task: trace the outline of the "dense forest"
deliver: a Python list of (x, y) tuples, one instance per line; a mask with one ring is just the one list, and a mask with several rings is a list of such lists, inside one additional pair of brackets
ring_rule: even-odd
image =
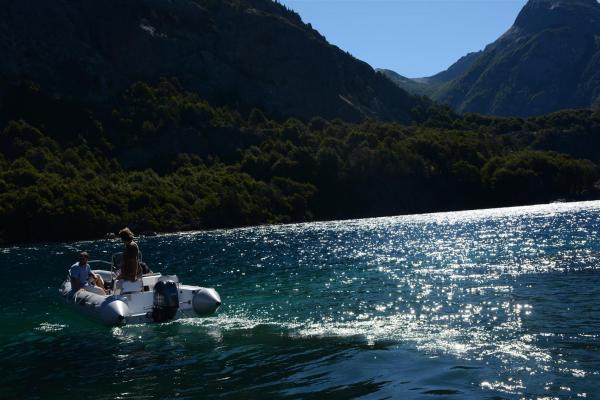
[(225, 107), (218, 107), (183, 89), (176, 80), (162, 80), (156, 84), (136, 83), (114, 100), (101, 106), (85, 106), (49, 95), (33, 83), (9, 86), (0, 93), (0, 239), (3, 243), (96, 238), (128, 224), (135, 232), (188, 230), (313, 220), (363, 217), (537, 203), (559, 200), (600, 198), (600, 111), (570, 110), (527, 119), (486, 117), (475, 114), (456, 115), (452, 110), (433, 105), (431, 109), (413, 109), (410, 114), (422, 117), (409, 125), (367, 119), (359, 123), (314, 118), (304, 121), (292, 118), (276, 120), (257, 109), (244, 114)]

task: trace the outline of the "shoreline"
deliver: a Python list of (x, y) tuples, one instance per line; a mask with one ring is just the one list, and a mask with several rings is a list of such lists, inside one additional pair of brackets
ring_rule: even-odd
[[(317, 219), (309, 221), (300, 221), (284, 223), (269, 223), (252, 225), (228, 227), (216, 228), (164, 231), (157, 231), (150, 235), (144, 234), (136, 235), (136, 238), (149, 238), (161, 236), (188, 234), (195, 234), (205, 232), (212, 232), (230, 230), (241, 230), (262, 227), (274, 227), (339, 222), (351, 222), (372, 219), (393, 218), (422, 216), (453, 213), (486, 212), (484, 211), (546, 206), (557, 204), (591, 203), (600, 202), (600, 197), (592, 199), (557, 200), (550, 202), (505, 206), (489, 207), (470, 209), (462, 209), (431, 211), (429, 212), (386, 215), (333, 219)], [(32, 241), (5, 243), (0, 243), (0, 249), (4, 249), (18, 247), (26, 247), (36, 245), (43, 245), (61, 243), (73, 243), (92, 242), (102, 240), (118, 240), (118, 237), (106, 238), (108, 237), (95, 237), (93, 238), (58, 240)]]

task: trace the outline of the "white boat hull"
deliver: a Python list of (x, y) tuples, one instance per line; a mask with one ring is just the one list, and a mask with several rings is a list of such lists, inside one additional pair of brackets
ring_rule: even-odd
[[(156, 304), (154, 287), (160, 282), (173, 282), (169, 285), (176, 285), (178, 306), (173, 316), (169, 315), (169, 320), (183, 317), (202, 316), (213, 314), (221, 304), (221, 299), (215, 289), (179, 284), (177, 276), (164, 276), (160, 274), (147, 274), (136, 282), (120, 281), (116, 280), (112, 294), (106, 294), (97, 288), (92, 287), (75, 291), (71, 290), (71, 284), (68, 279), (63, 282), (59, 291), (66, 302), (76, 311), (97, 320), (107, 326), (114, 326), (124, 324), (131, 324), (165, 322), (165, 317), (156, 311), (160, 304)], [(93, 272), (100, 274), (106, 282), (112, 282), (112, 275), (110, 271), (97, 270)]]

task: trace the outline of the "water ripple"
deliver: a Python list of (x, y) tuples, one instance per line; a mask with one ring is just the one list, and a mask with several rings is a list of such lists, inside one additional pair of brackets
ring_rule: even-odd
[[(183, 281), (217, 287), (225, 303), (219, 314), (211, 318), (190, 318), (154, 326), (128, 326), (106, 330), (65, 311), (54, 291), (78, 251), (85, 249), (98, 258), (107, 258), (119, 248), (116, 242), (104, 241), (12, 247), (0, 250), (0, 261), (5, 273), (23, 277), (22, 269), (36, 267), (36, 280), (18, 286), (3, 284), (3, 292), (15, 301), (1, 305), (0, 360), (7, 370), (0, 379), (1, 387), (10, 387), (7, 397), (51, 397), (57, 384), (70, 388), (60, 398), (79, 397), (89, 393), (93, 383), (109, 383), (105, 398), (194, 398), (198, 397), (351, 398), (600, 398), (600, 305), (600, 202), (589, 202), (500, 209), (186, 233), (140, 239), (140, 246), (152, 268), (179, 275)], [(80, 385), (81, 370), (90, 380)], [(48, 372), (59, 362), (62, 372)]]

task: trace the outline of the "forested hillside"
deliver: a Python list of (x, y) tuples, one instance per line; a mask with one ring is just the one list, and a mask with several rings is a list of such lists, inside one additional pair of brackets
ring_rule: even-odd
[(137, 80), (156, 84), (161, 77), (176, 78), (186, 90), (199, 94), (215, 105), (225, 105), (246, 113), (256, 106), (274, 116), (308, 118), (315, 116), (358, 121), (365, 117), (409, 122), (415, 119), (413, 108), (428, 107), (431, 101), (410, 95), (373, 70), (370, 66), (334, 46), (295, 13), (271, 0), (3, 0), (0, 4), (0, 84), (34, 81), (46, 91), (62, 98), (96, 106), (110, 103)]
[(137, 232), (187, 230), (321, 219), (348, 218), (535, 203), (560, 199), (599, 198), (600, 111), (566, 111), (535, 118), (490, 118), (472, 114), (458, 116), (448, 109), (421, 110), (422, 123), (409, 125), (368, 119), (360, 123), (313, 118), (304, 122), (294, 118), (274, 119), (257, 109), (245, 113), (213, 105), (184, 89), (175, 81), (163, 80), (157, 84), (135, 83), (112, 103), (96, 109), (51, 96), (33, 84), (6, 89), (0, 101), (0, 238), (5, 242), (94, 238), (128, 224)]
[[(598, 198), (600, 113), (591, 111), (566, 111), (537, 118), (490, 118), (472, 114), (460, 115), (425, 98), (411, 96), (365, 64), (332, 45), (293, 12), (270, 0), (7, 0), (0, 3), (0, 209), (0, 242), (8, 242), (96, 238), (126, 225), (138, 232), (186, 230), (312, 220), (362, 217), (533, 203), (564, 199)], [(453, 73), (470, 63), (465, 61)]]

